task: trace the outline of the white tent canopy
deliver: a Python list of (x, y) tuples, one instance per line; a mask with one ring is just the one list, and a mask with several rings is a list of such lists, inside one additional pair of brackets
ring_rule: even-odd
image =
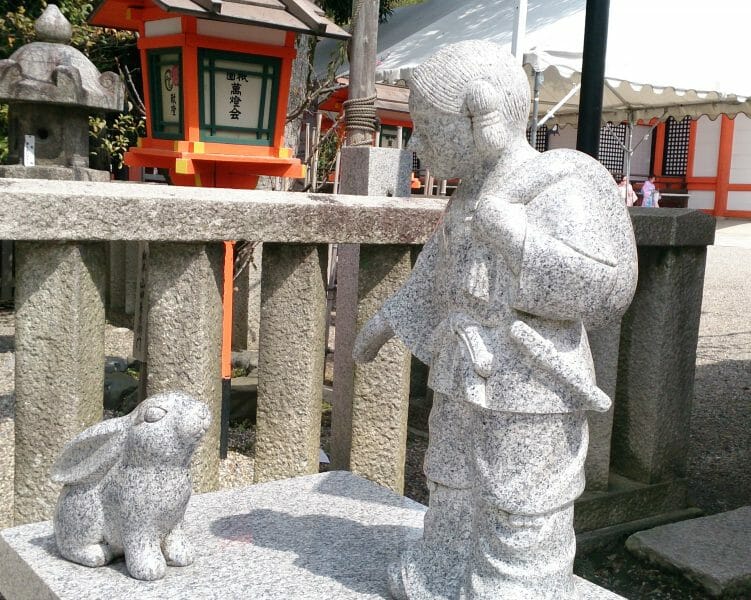
[[(603, 105), (603, 121), (611, 121), (707, 115), (712, 119), (722, 113), (732, 115), (742, 112), (751, 116), (751, 70), (742, 63), (749, 44), (747, 29), (751, 19), (751, 2), (731, 0), (611, 0)], [(487, 39), (510, 48), (514, 21), (514, 0), (427, 0), (423, 3), (396, 10), (388, 22), (379, 28), (376, 80), (387, 82), (408, 80), (412, 69), (441, 46), (466, 39)], [(541, 116), (568, 94), (580, 79), (586, 0), (529, 0), (524, 46), (526, 67), (531, 76), (534, 64), (544, 75), (540, 100)], [(575, 92), (556, 112), (555, 123), (575, 123), (580, 98)]]

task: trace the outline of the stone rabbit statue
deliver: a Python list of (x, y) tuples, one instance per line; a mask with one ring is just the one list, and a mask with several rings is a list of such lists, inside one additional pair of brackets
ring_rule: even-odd
[(210, 424), (209, 410), (204, 403), (177, 391), (149, 397), (128, 415), (103, 421), (85, 430), (65, 446), (51, 472), (52, 481), (65, 485), (59, 497), (53, 522), (57, 546), (63, 558), (91, 567), (101, 566), (124, 554), (129, 575), (140, 580), (155, 580), (164, 577), (167, 566), (187, 566), (193, 562), (192, 551), (181, 528), (183, 516), (192, 492), (189, 470), (192, 455)]

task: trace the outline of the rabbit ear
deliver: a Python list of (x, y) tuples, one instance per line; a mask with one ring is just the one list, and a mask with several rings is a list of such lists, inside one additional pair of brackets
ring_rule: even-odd
[(114, 464), (121, 456), (123, 447), (133, 420), (133, 413), (122, 417), (105, 420), (85, 430), (66, 444), (51, 471), (50, 477), (53, 482), (69, 485), (95, 481), (101, 478)]

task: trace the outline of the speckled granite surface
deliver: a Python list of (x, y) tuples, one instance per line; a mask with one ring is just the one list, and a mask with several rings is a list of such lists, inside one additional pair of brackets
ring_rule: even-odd
[[(193, 496), (186, 514), (187, 529), (196, 549), (196, 561), (191, 567), (169, 569), (165, 579), (153, 582), (136, 581), (127, 576), (122, 560), (96, 570), (61, 560), (56, 553), (50, 521), (4, 530), (0, 535), (0, 591), (7, 600), (26, 599), (175, 599), (179, 598), (292, 600), (388, 598), (385, 566), (395, 559), (403, 545), (420, 537), (425, 507), (347, 472), (334, 472)], [(578, 579), (583, 600), (615, 600), (621, 597)]]

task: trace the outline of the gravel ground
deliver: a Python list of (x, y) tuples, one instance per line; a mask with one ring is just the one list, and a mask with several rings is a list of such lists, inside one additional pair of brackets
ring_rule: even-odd
[[(751, 293), (751, 223), (747, 235), (718, 235), (717, 245), (708, 249), (707, 265), (697, 358), (695, 393), (689, 461), (690, 491), (692, 501), (708, 513), (723, 511), (751, 503), (751, 435), (748, 428), (751, 421), (751, 320), (748, 310)], [(701, 600), (708, 597), (679, 578), (671, 576), (631, 558), (620, 546), (577, 560), (576, 572), (631, 599), (679, 600)], [(0, 503), (12, 492), (12, 451), (13, 435), (12, 404), (14, 359), (13, 348), (13, 314), (8, 311), (0, 311)], [(229, 458), (221, 464), (220, 482), (224, 488), (251, 484), (253, 477), (254, 429), (249, 424), (231, 428)], [(427, 497), (422, 470), (422, 461), (427, 444), (426, 435), (415, 429), (410, 429), (406, 465), (406, 495), (425, 504)], [(120, 356), (129, 355), (133, 336), (128, 329), (108, 325), (106, 333), (106, 354)], [(324, 411), (322, 426), (322, 447), (327, 451), (330, 428), (328, 411)], [(0, 513), (0, 527), (7, 525)]]

